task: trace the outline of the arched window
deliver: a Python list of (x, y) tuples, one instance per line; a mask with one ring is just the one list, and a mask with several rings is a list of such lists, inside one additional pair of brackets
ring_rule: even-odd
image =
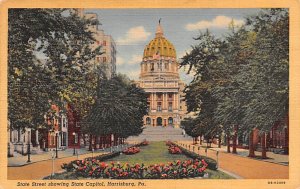
[(168, 119), (168, 124), (173, 124), (173, 119), (174, 118), (170, 117)]
[(151, 119), (152, 118), (148, 117), (146, 119), (146, 124), (149, 125), (151, 124)]
[(151, 67), (150, 70), (153, 71), (154, 71), (154, 63), (151, 63)]

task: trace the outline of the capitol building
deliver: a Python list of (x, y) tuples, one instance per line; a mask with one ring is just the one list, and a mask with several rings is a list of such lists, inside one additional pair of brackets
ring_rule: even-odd
[(163, 29), (160, 22), (159, 23), (156, 30), (155, 36), (144, 49), (143, 59), (140, 65), (141, 69), (138, 85), (139, 87), (143, 88), (148, 95), (148, 115), (144, 115), (144, 126), (168, 126), (179, 127), (180, 121), (183, 119), (187, 112), (186, 105), (184, 98), (183, 90), (185, 86), (184, 82), (180, 80), (179, 71), (179, 65), (176, 56), (176, 50), (172, 43), (167, 40), (164, 35)]

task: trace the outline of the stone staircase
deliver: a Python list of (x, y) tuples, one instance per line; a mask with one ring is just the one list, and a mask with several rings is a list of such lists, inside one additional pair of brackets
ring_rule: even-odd
[(184, 131), (180, 128), (174, 128), (169, 126), (165, 127), (159, 126), (154, 127), (148, 126), (149, 127), (145, 127), (143, 131), (139, 136), (130, 137), (126, 140), (129, 141), (142, 141), (146, 139), (148, 141), (165, 141), (169, 140), (174, 141), (190, 141), (193, 139), (192, 138), (186, 135), (184, 137), (183, 132)]

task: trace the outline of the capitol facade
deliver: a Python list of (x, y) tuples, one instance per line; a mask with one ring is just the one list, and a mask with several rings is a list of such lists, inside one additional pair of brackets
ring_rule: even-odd
[(154, 39), (151, 40), (144, 50), (143, 59), (140, 65), (141, 69), (138, 85), (143, 88), (148, 95), (148, 115), (144, 116), (144, 126), (168, 126), (179, 127), (180, 122), (185, 116), (187, 111), (183, 91), (185, 86), (184, 82), (180, 80), (179, 71), (179, 65), (176, 56), (176, 50), (172, 43), (167, 40), (164, 35), (163, 29), (159, 21)]

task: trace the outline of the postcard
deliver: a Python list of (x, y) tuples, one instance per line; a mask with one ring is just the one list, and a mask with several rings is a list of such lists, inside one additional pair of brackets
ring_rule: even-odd
[(300, 189), (299, 143), (299, 92), (298, 63), (300, 27), (298, 1), (272, 1), (268, 0), (251, 2), (225, 1), (173, 1), (132, 1), (128, 2), (118, 1), (24, 1), (1, 1), (1, 136), (0, 189), (17, 188), (162, 188), (279, 188)]

